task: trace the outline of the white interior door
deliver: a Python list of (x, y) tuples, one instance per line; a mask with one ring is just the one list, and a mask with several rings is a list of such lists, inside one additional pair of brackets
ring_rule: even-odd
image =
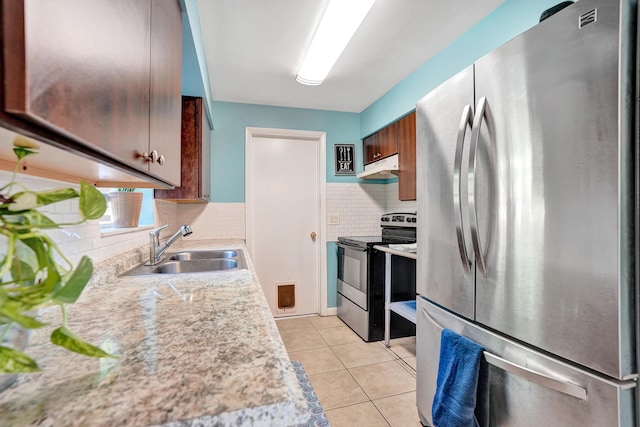
[[(320, 313), (321, 250), (322, 246), (320, 213), (321, 205), (321, 177), (325, 176), (320, 154), (324, 152), (324, 135), (314, 131), (315, 137), (307, 132), (264, 130), (266, 134), (248, 130), (246, 148), (246, 180), (247, 244), (256, 272), (273, 313), (276, 317)], [(293, 285), (295, 301), (284, 293), (278, 296), (278, 287)]]

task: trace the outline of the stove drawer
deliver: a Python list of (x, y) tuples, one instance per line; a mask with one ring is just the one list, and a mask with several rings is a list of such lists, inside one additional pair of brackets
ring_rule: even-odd
[(347, 298), (352, 302), (356, 304), (364, 310), (368, 310), (367, 293), (355, 288), (347, 283), (338, 278), (337, 283), (337, 292)]
[(337, 295), (337, 316), (364, 340), (369, 342), (369, 312), (364, 310), (339, 293)]

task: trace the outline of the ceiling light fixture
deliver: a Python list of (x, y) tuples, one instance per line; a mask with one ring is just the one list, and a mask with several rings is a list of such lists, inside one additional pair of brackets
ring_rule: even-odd
[(349, 42), (376, 0), (331, 0), (328, 5), (296, 77), (297, 82), (307, 85), (318, 85), (322, 83)]

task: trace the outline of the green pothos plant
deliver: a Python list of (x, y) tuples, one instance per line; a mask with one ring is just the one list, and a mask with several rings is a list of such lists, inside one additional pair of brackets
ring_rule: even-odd
[[(32, 372), (40, 370), (36, 362), (24, 352), (3, 344), (3, 336), (15, 325), (28, 329), (36, 329), (46, 325), (37, 319), (38, 308), (56, 305), (62, 310), (62, 325), (54, 329), (50, 336), (51, 342), (68, 350), (92, 357), (113, 357), (100, 348), (84, 341), (68, 329), (65, 305), (76, 301), (93, 274), (93, 263), (87, 256), (83, 256), (75, 268), (58, 246), (44, 231), (65, 226), (71, 226), (102, 217), (106, 209), (105, 197), (91, 185), (81, 181), (79, 192), (73, 188), (61, 188), (43, 191), (32, 191), (16, 180), (19, 162), (26, 157), (37, 153), (39, 147), (29, 141), (15, 141), (13, 150), (18, 159), (11, 181), (0, 188), (0, 310), (0, 372), (11, 373)], [(75, 198), (79, 199), (78, 204), (81, 220), (73, 223), (56, 223), (38, 209), (44, 206)]]

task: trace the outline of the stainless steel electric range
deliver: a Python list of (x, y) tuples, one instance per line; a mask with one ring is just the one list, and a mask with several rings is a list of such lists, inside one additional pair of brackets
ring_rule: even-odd
[[(384, 285), (385, 263), (384, 253), (374, 249), (375, 245), (410, 243), (416, 243), (416, 231), (417, 215), (413, 213), (389, 213), (383, 215), (380, 220), (381, 234), (377, 236), (338, 237), (337, 309), (338, 317), (342, 320), (365, 341), (378, 341), (384, 339)], [(402, 257), (392, 257), (392, 300), (400, 300), (415, 299), (415, 260)], [(391, 338), (415, 335), (415, 325), (393, 312)]]

